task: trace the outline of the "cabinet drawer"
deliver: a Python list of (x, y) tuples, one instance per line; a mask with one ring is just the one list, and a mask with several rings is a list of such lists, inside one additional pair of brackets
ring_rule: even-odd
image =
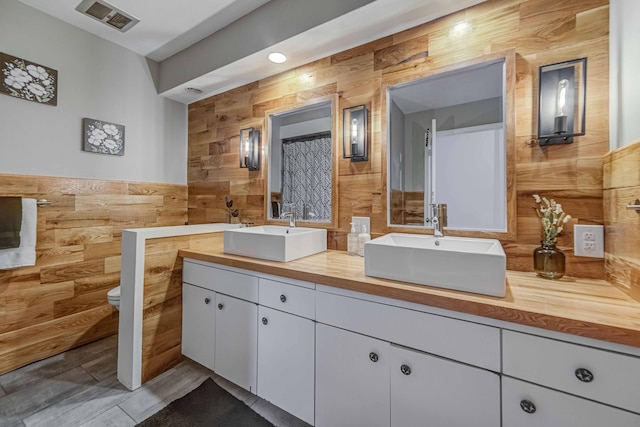
[(502, 381), (502, 391), (503, 427), (549, 427), (553, 426), (564, 427), (635, 427), (640, 426), (640, 416), (595, 402), (584, 399), (503, 376)]
[(516, 332), (505, 330), (503, 334), (503, 372), (508, 375), (514, 377), (636, 412), (640, 412), (640, 375), (640, 359), (630, 356)]
[(500, 330), (497, 328), (397, 307), (317, 291), (316, 298), (316, 320), (320, 322), (385, 340), (408, 347), (498, 372), (500, 371)]
[(185, 260), (183, 267), (183, 281), (187, 283), (195, 285), (231, 296), (252, 302), (257, 303), (258, 299), (258, 279), (257, 277), (204, 265)]
[(315, 319), (315, 290), (276, 281), (261, 278), (259, 281), (259, 304), (310, 319)]
[(500, 426), (500, 378), (499, 374), (416, 351), (392, 345), (390, 360), (391, 392), (391, 427), (431, 426), (438, 427), (493, 427)]

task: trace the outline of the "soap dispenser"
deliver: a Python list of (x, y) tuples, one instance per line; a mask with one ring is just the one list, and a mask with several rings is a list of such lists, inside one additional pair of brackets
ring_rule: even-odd
[(351, 231), (348, 235), (347, 240), (347, 249), (348, 255), (359, 255), (358, 244), (358, 235), (356, 231), (355, 225), (352, 221), (351, 226)]
[(364, 257), (364, 243), (370, 240), (371, 238), (370, 234), (368, 233), (366, 225), (362, 224), (362, 230), (358, 236), (358, 245), (359, 255), (363, 257)]

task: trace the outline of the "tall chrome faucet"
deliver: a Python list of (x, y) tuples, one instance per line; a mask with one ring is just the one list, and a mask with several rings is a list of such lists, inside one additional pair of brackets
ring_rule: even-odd
[(438, 204), (436, 205), (432, 205), (433, 211), (432, 222), (434, 226), (434, 237), (444, 237), (444, 229), (447, 225), (447, 204)]
[(290, 210), (287, 212), (283, 212), (280, 216), (281, 219), (289, 217), (289, 225), (292, 229), (296, 227), (296, 205), (295, 203), (291, 203), (286, 205), (285, 206), (285, 207), (289, 207)]

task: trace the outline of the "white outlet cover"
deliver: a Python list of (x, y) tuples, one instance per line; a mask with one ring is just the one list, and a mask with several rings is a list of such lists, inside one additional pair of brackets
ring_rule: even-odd
[[(583, 257), (604, 258), (604, 227), (601, 225), (574, 225), (574, 255)], [(595, 236), (593, 240), (584, 239), (585, 237), (591, 235)]]

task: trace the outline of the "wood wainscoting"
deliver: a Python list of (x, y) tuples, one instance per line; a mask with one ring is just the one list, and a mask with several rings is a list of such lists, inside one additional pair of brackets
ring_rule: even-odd
[(182, 359), (181, 347), (182, 329), (182, 273), (183, 259), (177, 256), (180, 249), (194, 249), (219, 246), (222, 242), (223, 233), (209, 233), (203, 234), (147, 239), (145, 246), (145, 258), (142, 343), (142, 383), (146, 382), (179, 363)]
[(53, 204), (38, 208), (37, 241), (37, 260), (35, 266), (0, 271), (0, 374), (117, 332), (118, 326), (118, 312), (107, 303), (107, 291), (120, 284), (121, 231), (125, 228), (183, 225), (187, 222), (187, 186), (180, 185), (0, 174), (0, 196), (19, 196), (38, 199), (45, 198)]
[(640, 211), (625, 208), (629, 204), (634, 204), (640, 196), (640, 141), (607, 154), (604, 158), (605, 251), (606, 280), (624, 290), (635, 299), (640, 301)]
[[(293, 108), (310, 100), (338, 94), (340, 109), (365, 103), (370, 112), (370, 153), (368, 162), (351, 162), (347, 159), (339, 159), (338, 196), (338, 227), (328, 232), (328, 248), (345, 250), (351, 216), (370, 216), (372, 238), (388, 233), (383, 148), (387, 138), (382, 125), (387, 106), (383, 105), (383, 82), (412, 80), (436, 70), (498, 52), (515, 51), (515, 111), (510, 112), (515, 119), (515, 170), (510, 171), (509, 180), (515, 181), (517, 204), (516, 237), (502, 242), (507, 254), (507, 267), (512, 270), (533, 271), (532, 253), (540, 242), (540, 224), (534, 210), (533, 193), (556, 199), (573, 218), (558, 242), (567, 257), (567, 276), (604, 279), (604, 260), (573, 256), (573, 224), (603, 224), (602, 156), (608, 152), (609, 36), (609, 0), (603, 0), (491, 0), (439, 19), (194, 103), (189, 105), (189, 223), (226, 222), (225, 195), (232, 198), (242, 221), (264, 223), (265, 166), (254, 172), (238, 168), (239, 130), (250, 126), (265, 131), (265, 111)], [(572, 144), (541, 147), (536, 143), (538, 74), (539, 66), (587, 57), (586, 135), (575, 139)], [(403, 215), (396, 196), (391, 202), (394, 218)], [(342, 137), (340, 131), (333, 142), (342, 150)], [(469, 25), (463, 28), (456, 25), (464, 21)]]

